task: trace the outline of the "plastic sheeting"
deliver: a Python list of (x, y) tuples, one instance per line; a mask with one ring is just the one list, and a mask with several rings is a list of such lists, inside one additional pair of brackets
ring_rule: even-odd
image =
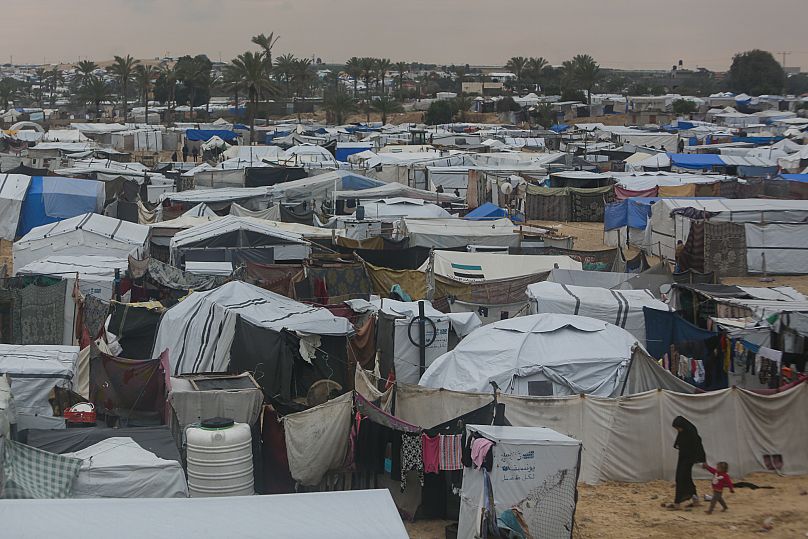
[(431, 219), (427, 220), (407, 219), (402, 222), (402, 230), (410, 239), (410, 247), (420, 246), (447, 249), (465, 247), (471, 244), (490, 246), (518, 246), (520, 241), (520, 235), (514, 232), (514, 224), (508, 219), (500, 219), (493, 221), (482, 221), (478, 222), (455, 219)]
[(33, 177), (21, 210), (18, 234), (23, 236), (36, 227), (85, 214), (102, 212), (105, 199), (105, 190), (103, 182), (92, 180), (55, 177)]
[(175, 413), (180, 427), (183, 428), (196, 422), (201, 418), (220, 417), (232, 418), (235, 422), (253, 425), (257, 421), (261, 411), (264, 396), (259, 386), (252, 389), (195, 390), (189, 378), (171, 378), (171, 385), (168, 395), (168, 401)]
[(21, 208), (32, 179), (31, 177), (20, 174), (4, 174), (0, 176), (0, 238), (10, 241), (15, 240)]
[[(574, 260), (568, 256), (560, 255), (512, 255), (508, 254), (452, 251), (445, 251), (435, 250), (434, 255), (434, 273), (438, 275), (462, 282), (472, 282), (508, 279), (541, 273), (557, 268), (575, 270), (583, 269), (581, 262)], [(427, 272), (429, 260), (418, 269)]]
[(766, 272), (774, 274), (804, 274), (808, 265), (808, 224), (759, 224), (745, 223), (747, 268), (750, 273), (761, 273)]

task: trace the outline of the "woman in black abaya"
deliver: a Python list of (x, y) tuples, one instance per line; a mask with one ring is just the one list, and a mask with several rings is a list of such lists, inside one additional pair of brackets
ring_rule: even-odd
[(682, 502), (693, 500), (689, 505), (695, 505), (698, 501), (695, 485), (692, 478), (692, 468), (694, 464), (705, 462), (706, 458), (701, 438), (696, 427), (682, 416), (677, 416), (673, 422), (673, 426), (678, 432), (674, 447), (679, 451), (675, 478), (676, 483), (674, 504), (667, 506), (676, 510)]

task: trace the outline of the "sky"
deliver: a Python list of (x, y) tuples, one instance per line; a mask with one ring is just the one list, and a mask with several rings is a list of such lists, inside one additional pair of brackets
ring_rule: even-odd
[(205, 53), (213, 60), (227, 60), (251, 48), (250, 37), (262, 32), (280, 35), (274, 54), (289, 52), (298, 56), (317, 57), (328, 63), (340, 63), (352, 56), (387, 57), (394, 61), (417, 61), (443, 64), (502, 65), (512, 56), (543, 56), (555, 65), (579, 53), (589, 53), (604, 67), (627, 69), (668, 69), (682, 59), (686, 68), (704, 67), (714, 70), (727, 70), (735, 52), (759, 48), (774, 52), (790, 51), (785, 64), (808, 70), (808, 35), (805, 30), (806, 0), (582, 0), (70, 0), (15, 0), (4, 6), (3, 43), (0, 62), (31, 63), (73, 62), (83, 59), (102, 61), (127, 53), (139, 59)]

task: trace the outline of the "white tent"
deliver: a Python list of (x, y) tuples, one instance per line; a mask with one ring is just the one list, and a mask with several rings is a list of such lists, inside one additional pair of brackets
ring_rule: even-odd
[(235, 334), (236, 318), (240, 316), (253, 324), (277, 331), (285, 330), (312, 335), (346, 336), (353, 332), (353, 327), (347, 319), (332, 315), (327, 309), (310, 306), (240, 281), (232, 281), (210, 291), (193, 293), (167, 311), (161, 319), (153, 349), (156, 354), (168, 349), (173, 375), (197, 372), (222, 372), (226, 370), (230, 360), (230, 349)]
[(55, 254), (76, 256), (99, 255), (125, 258), (131, 254), (141, 257), (149, 232), (149, 227), (96, 214), (85, 214), (51, 224), (41, 226), (33, 229), (13, 245), (13, 259), (14, 267), (21, 268), (33, 262)]
[(174, 460), (166, 460), (145, 449), (130, 437), (111, 437), (79, 451), (62, 454), (66, 457), (78, 458), (83, 461), (78, 475), (73, 484), (70, 496), (74, 498), (188, 498), (188, 489), (184, 472), (180, 463)]
[(403, 235), (409, 236), (411, 246), (433, 247), (437, 249), (450, 249), (472, 245), (491, 246), (518, 246), (520, 242), (520, 235), (514, 232), (514, 225), (508, 218), (491, 221), (470, 221), (458, 219), (406, 219), (402, 221), (401, 230)]
[(404, 197), (442, 203), (455, 202), (461, 202), (463, 199), (450, 193), (439, 193), (407, 186), (396, 182), (390, 182), (382, 185), (361, 190), (347, 191), (338, 191), (335, 198), (345, 200), (351, 199), (364, 200), (374, 200), (386, 198)]
[(451, 214), (441, 207), (435, 204), (428, 203), (421, 199), (416, 199), (404, 197), (370, 200), (363, 200), (362, 205), (365, 210), (365, 217), (369, 219), (379, 219), (387, 221), (403, 218), (452, 218)]
[(0, 238), (11, 241), (15, 239), (19, 220), (22, 203), (25, 198), (32, 177), (20, 174), (4, 174), (0, 176)]
[[(473, 282), (513, 278), (550, 271), (556, 268), (582, 270), (582, 263), (567, 256), (533, 255), (514, 255), (495, 253), (450, 251), (436, 250), (434, 254), (434, 274), (464, 282)], [(429, 260), (421, 266), (420, 271), (428, 270)]]
[(644, 306), (656, 310), (670, 311), (669, 306), (655, 298), (649, 290), (612, 290), (608, 288), (576, 286), (544, 281), (527, 286), (527, 294), (530, 300), (530, 314), (551, 313), (587, 316), (613, 324), (627, 330), (645, 347), (646, 342), (645, 329)]
[(54, 418), (49, 399), (50, 392), (56, 386), (72, 389), (77, 370), (79, 348), (75, 346), (33, 345), (16, 345), (0, 344), (0, 374), (7, 374), (11, 379), (11, 389), (18, 415), (19, 428), (64, 428), (63, 418)]
[(197, 217), (214, 218), (218, 218), (218, 215), (203, 202), (193, 207), (181, 215), (181, 217)]
[[(229, 247), (272, 246), (275, 260), (296, 260), (305, 259), (311, 252), (310, 244), (298, 234), (283, 230), (267, 221), (229, 215), (218, 219), (183, 230), (174, 235), (170, 242), (171, 256), (172, 263), (177, 265), (181, 258), (182, 252), (188, 249), (200, 247)], [(243, 241), (246, 234), (263, 237), (261, 240), (247, 239)], [(226, 235), (233, 235), (232, 241), (220, 239)]]
[[(468, 436), (475, 434), (495, 443), (491, 448), (492, 469), (489, 475), (496, 513), (501, 518), (505, 512), (518, 512), (520, 529), (524, 537), (543, 537), (554, 538), (571, 537), (577, 497), (577, 481), (582, 443), (548, 428), (475, 425), (467, 425)], [(460, 510), (457, 539), (472, 539), (480, 537), (481, 501), (485, 499), (485, 481), (482, 469), (465, 467), (460, 495)], [(517, 520), (504, 519), (500, 525)]]
[(494, 382), (506, 393), (522, 395), (567, 395), (584, 393), (599, 396), (609, 396), (619, 394), (637, 339), (623, 329), (602, 321), (580, 316), (556, 314), (541, 314), (514, 318), (493, 323), (473, 331), (453, 350), (435, 360), (419, 381), (422, 386), (474, 392), (491, 392), (490, 382)]
[(79, 287), (82, 293), (86, 295), (92, 295), (107, 301), (113, 298), (115, 271), (119, 270), (121, 276), (125, 275), (129, 267), (127, 258), (123, 258), (99, 255), (77, 256), (61, 256), (57, 255), (47, 257), (28, 264), (16, 271), (16, 275), (52, 275), (64, 278), (73, 278), (78, 277)]

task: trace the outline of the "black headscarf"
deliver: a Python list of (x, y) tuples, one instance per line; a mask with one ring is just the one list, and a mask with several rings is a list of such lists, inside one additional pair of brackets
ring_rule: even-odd
[(677, 416), (673, 421), (673, 428), (681, 429), (678, 434), (673, 447), (679, 450), (679, 459), (695, 463), (707, 461), (701, 438), (696, 427), (690, 422), (682, 416)]

